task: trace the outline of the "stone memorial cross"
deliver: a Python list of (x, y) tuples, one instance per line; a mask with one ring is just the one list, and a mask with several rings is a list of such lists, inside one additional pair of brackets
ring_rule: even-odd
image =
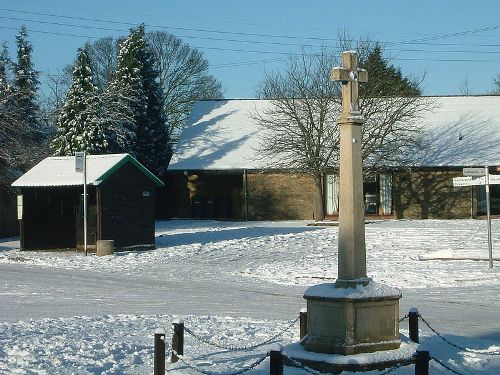
[(342, 60), (343, 66), (334, 68), (332, 72), (332, 79), (342, 83), (342, 112), (337, 122), (340, 126), (340, 171), (339, 214), (338, 279), (335, 286), (342, 287), (348, 287), (360, 284), (367, 285), (368, 281), (366, 273), (366, 256), (364, 218), (363, 182), (362, 167), (362, 153), (361, 149), (362, 143), (361, 127), (364, 121), (359, 108), (358, 82), (368, 82), (368, 71), (358, 68), (357, 52), (351, 51), (342, 52)]
[(342, 53), (342, 60), (343, 66), (334, 68), (332, 72), (332, 80), (342, 82), (342, 106), (343, 104), (342, 113), (343, 115), (354, 114), (359, 114), (359, 101), (358, 82), (368, 82), (368, 74), (366, 70), (358, 68), (358, 64), (357, 53), (353, 51), (347, 51)]
[[(337, 122), (340, 127), (340, 173), (339, 214), (338, 265), (338, 277), (335, 283), (327, 283), (312, 286), (305, 291), (304, 297), (307, 301), (307, 323), (308, 331), (304, 343), (305, 350), (320, 353), (332, 353), (346, 355), (396, 349), (400, 348), (399, 327), (399, 307), (400, 291), (367, 278), (366, 262), (362, 161), (362, 127), (364, 120), (359, 108), (358, 95), (358, 83), (367, 81), (368, 77), (367, 72), (358, 68), (356, 52), (347, 51), (342, 54), (343, 66), (334, 69), (332, 73), (333, 80), (339, 81), (343, 84), (342, 94), (343, 110)], [(318, 360), (318, 368), (325, 369), (328, 365), (322, 360)]]

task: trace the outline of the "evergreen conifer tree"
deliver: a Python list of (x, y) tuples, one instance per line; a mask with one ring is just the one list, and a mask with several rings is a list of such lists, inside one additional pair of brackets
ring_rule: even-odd
[(119, 128), (115, 128), (110, 137), (114, 149), (131, 153), (143, 164), (155, 173), (159, 174), (166, 165), (168, 152), (168, 138), (165, 121), (165, 117), (162, 108), (162, 92), (158, 80), (158, 74), (154, 67), (151, 53), (149, 52), (145, 39), (144, 26), (142, 25), (132, 31), (121, 45), (117, 61), (117, 70), (114, 78), (109, 87), (109, 92), (118, 93), (117, 99), (121, 108), (127, 108), (127, 115), (121, 123)]
[(15, 152), (18, 147), (13, 147), (19, 144), (19, 137), (22, 133), (22, 129), (23, 125), (22, 121), (21, 112), (17, 104), (17, 95), (8, 78), (8, 67), (12, 65), (8, 53), (6, 44), (4, 44), (0, 57), (0, 143), (2, 146), (0, 150), (0, 172), (2, 169), (2, 164), (5, 167), (13, 166), (17, 152)]
[(93, 82), (93, 78), (90, 59), (88, 53), (88, 45), (78, 50), (78, 55), (76, 64), (73, 73), (72, 84), (68, 91), (65, 102), (58, 119), (57, 124), (56, 135), (52, 142), (52, 148), (55, 155), (73, 155), (76, 151), (98, 152), (104, 150), (107, 144), (98, 114), (98, 109), (99, 105), (96, 87)]
[(18, 104), (24, 113), (24, 120), (28, 127), (32, 130), (33, 134), (31, 134), (35, 140), (39, 140), (41, 135), (37, 115), (38, 110), (37, 97), (37, 91), (39, 84), (38, 76), (39, 72), (35, 70), (32, 61), (32, 56), (33, 48), (31, 44), (28, 40), (27, 28), (23, 26), (20, 31), (16, 36), (17, 52), (17, 63), (14, 64), (15, 76), (15, 88), (18, 93)]
[(421, 96), (421, 90), (419, 87), (419, 83), (411, 80), (406, 76), (403, 75), (400, 69), (393, 66), (388, 60), (383, 57), (382, 51), (378, 42), (368, 54), (365, 61), (361, 61), (359, 64), (369, 72), (370, 77), (368, 82), (360, 86), (361, 97), (368, 97), (405, 96)]

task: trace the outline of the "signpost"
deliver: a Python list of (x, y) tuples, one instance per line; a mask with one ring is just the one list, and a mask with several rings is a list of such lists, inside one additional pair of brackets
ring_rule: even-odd
[(463, 175), (466, 176), (485, 176), (485, 169), (483, 168), (463, 168)]
[(79, 173), (83, 173), (83, 204), (84, 226), (84, 246), (85, 256), (87, 256), (87, 202), (86, 179), (86, 152), (75, 152), (75, 171)]
[(465, 177), (459, 177), (453, 178), (453, 187), (474, 186), (485, 186), (486, 194), (487, 223), (488, 231), (489, 264), (489, 269), (493, 268), (492, 246), (491, 223), (490, 193), (490, 185), (496, 184), (500, 184), (500, 175), (490, 175), (488, 165), (483, 168), (464, 168), (463, 173)]

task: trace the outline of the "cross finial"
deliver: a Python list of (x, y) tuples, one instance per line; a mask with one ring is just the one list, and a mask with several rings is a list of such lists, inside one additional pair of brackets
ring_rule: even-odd
[(342, 115), (346, 116), (350, 114), (359, 114), (359, 103), (358, 82), (368, 82), (368, 75), (367, 71), (358, 67), (358, 62), (357, 53), (354, 51), (344, 51), (342, 54), (342, 67), (335, 67), (332, 72), (332, 80), (342, 82)]

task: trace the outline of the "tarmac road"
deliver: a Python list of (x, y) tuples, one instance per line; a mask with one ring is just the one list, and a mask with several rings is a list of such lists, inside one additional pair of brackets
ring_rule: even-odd
[[(156, 279), (145, 276), (100, 273), (88, 271), (43, 268), (19, 264), (0, 264), (0, 321), (14, 321), (47, 318), (122, 314), (153, 315), (161, 314), (186, 315), (212, 315), (274, 319), (287, 321), (295, 318), (301, 308), (305, 307), (305, 301), (302, 297), (305, 287), (287, 286), (247, 280), (236, 283), (231, 280), (211, 281), (192, 279), (185, 275), (183, 280)], [(400, 303), (400, 317), (413, 306), (417, 307), (426, 320), (439, 332), (463, 336), (487, 338), (500, 341), (500, 285), (494, 285), (489, 288), (440, 288), (403, 290), (403, 297)], [(408, 327), (402, 322), (401, 329)], [(422, 323), (420, 328), (427, 329)]]

